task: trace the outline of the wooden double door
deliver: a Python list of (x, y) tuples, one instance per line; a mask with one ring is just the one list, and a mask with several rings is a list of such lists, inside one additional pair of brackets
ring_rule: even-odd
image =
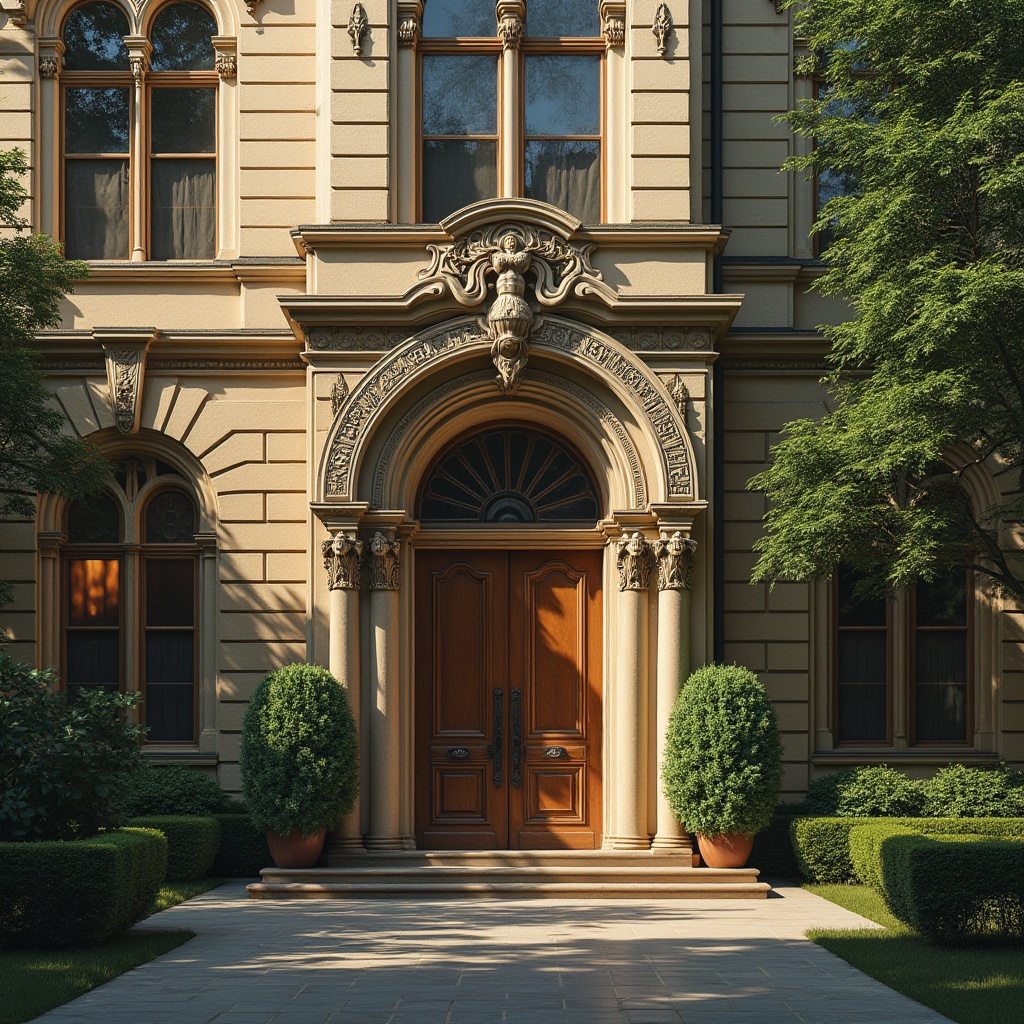
[(416, 550), (416, 762), (415, 769), (417, 842), (422, 849), (594, 849), (601, 845), (601, 551)]

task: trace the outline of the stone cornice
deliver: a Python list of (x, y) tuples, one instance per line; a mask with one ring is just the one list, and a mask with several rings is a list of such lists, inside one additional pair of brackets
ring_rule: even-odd
[(80, 284), (87, 285), (92, 282), (133, 284), (218, 282), (241, 281), (274, 281), (289, 283), (305, 281), (306, 269), (303, 262), (289, 258), (280, 262), (214, 261), (189, 263), (137, 262), (120, 261), (114, 262), (103, 261), (89, 262), (89, 276), (80, 280)]

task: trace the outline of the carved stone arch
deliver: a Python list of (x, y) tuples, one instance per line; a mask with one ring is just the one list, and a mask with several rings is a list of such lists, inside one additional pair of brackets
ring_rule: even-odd
[[(640, 491), (646, 502), (693, 501), (699, 496), (693, 447), (676, 406), (658, 377), (623, 346), (603, 334), (560, 317), (548, 316), (534, 333), (531, 361), (522, 382), (535, 396), (559, 392), (559, 380), (576, 386), (574, 398), (562, 384), (560, 401), (586, 410), (596, 425), (603, 422), (602, 405), (628, 434), (645, 485)], [(324, 447), (316, 477), (317, 502), (364, 500), (375, 490), (373, 468), (391, 430), (430, 392), (445, 388), (453, 407), (459, 404), (459, 386), (451, 382), (470, 371), (488, 366), (491, 342), (475, 318), (465, 317), (424, 330), (388, 353), (358, 383), (338, 411)], [(618, 451), (623, 474), (635, 482), (620, 493), (632, 508), (638, 493), (627, 449), (611, 424), (605, 420), (608, 448)], [(495, 387), (493, 383), (474, 392), (477, 409), (497, 409), (503, 402)], [(524, 396), (505, 400), (523, 416), (527, 413)]]
[[(215, 19), (217, 28), (215, 35), (222, 36), (234, 36), (239, 33), (238, 12), (234, 4), (224, 2), (224, 0), (186, 0), (209, 10)], [(156, 17), (164, 8), (181, 0), (130, 0), (131, 3), (137, 3), (140, 34), (149, 35)]]
[[(38, 0), (33, 4), (32, 0), (27, 0), (26, 5), (29, 20), (35, 20), (37, 36), (42, 37), (61, 37), (65, 21), (73, 9), (83, 6), (94, 0)], [(138, 9), (131, 0), (101, 0), (121, 10), (128, 20), (130, 34), (138, 34), (140, 21)]]

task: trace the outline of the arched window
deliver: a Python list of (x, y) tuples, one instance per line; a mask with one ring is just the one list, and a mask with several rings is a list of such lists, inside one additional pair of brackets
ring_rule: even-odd
[(216, 253), (216, 75), (212, 39), (218, 29), (210, 11), (192, 0), (179, 0), (157, 12), (148, 40), (130, 36), (127, 18), (120, 8), (103, 0), (74, 8), (63, 25), (64, 71), (61, 77), (64, 115), (63, 155), (64, 159), (63, 239), (68, 257), (90, 259), (211, 259)]
[(456, 441), (442, 453), (425, 476), (418, 504), (421, 521), (469, 521), (497, 524), (541, 522), (595, 522), (600, 515), (597, 491), (585, 463), (559, 440), (532, 428), (510, 426), (490, 429)]
[(66, 607), (63, 676), (69, 692), (95, 685), (109, 690), (138, 689), (143, 692), (142, 716), (150, 743), (193, 744), (197, 736), (198, 586), (197, 507), (190, 491), (172, 467), (153, 459), (131, 457), (123, 461), (110, 492), (70, 506), (67, 521), (67, 541), (63, 550)]

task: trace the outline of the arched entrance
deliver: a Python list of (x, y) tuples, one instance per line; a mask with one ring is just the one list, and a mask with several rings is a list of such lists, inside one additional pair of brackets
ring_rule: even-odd
[[(590, 469), (565, 441), (533, 426), (514, 423), (484, 428), (458, 438), (440, 453), (423, 477), (416, 506), (422, 530), (417, 546), (415, 577), (415, 824), (417, 845), (424, 849), (596, 849), (601, 845), (602, 605), (602, 557), (599, 542), (589, 549), (557, 546), (557, 527), (593, 528), (603, 506)], [(541, 527), (545, 539), (535, 547), (509, 549), (507, 526)], [(444, 528), (472, 524), (477, 532), (469, 547), (443, 545)]]

